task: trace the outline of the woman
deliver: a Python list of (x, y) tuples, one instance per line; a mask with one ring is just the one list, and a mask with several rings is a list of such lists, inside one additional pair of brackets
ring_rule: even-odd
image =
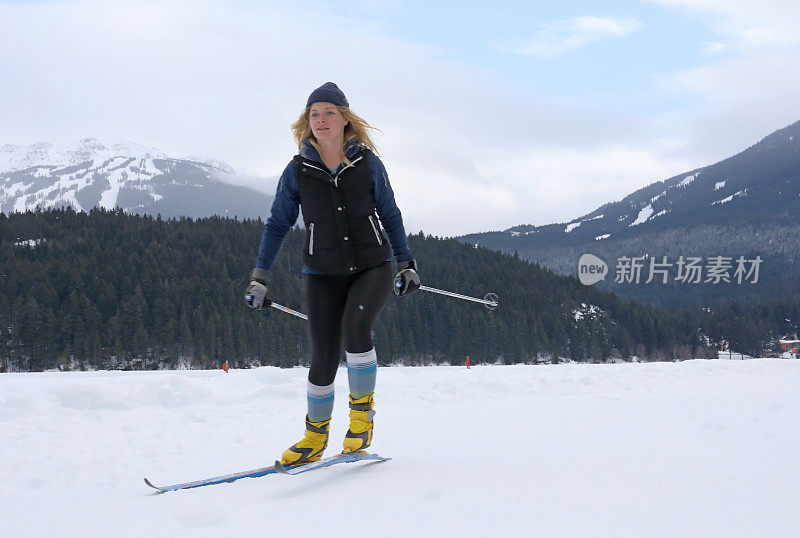
[(343, 444), (344, 452), (363, 450), (371, 444), (373, 429), (374, 388), (377, 370), (377, 359), (371, 336), (372, 325), (385, 304), (392, 286), (391, 263), (392, 251), (397, 260), (399, 271), (395, 278), (395, 293), (402, 296), (419, 288), (420, 282), (408, 244), (401, 216), (383, 164), (374, 153), (375, 148), (369, 136), (370, 125), (350, 110), (345, 94), (331, 81), (312, 91), (304, 110), (292, 128), (300, 153), (294, 157), (282, 174), (262, 239), (257, 260), (245, 298), (250, 307), (258, 309), (270, 307), (267, 295), (270, 270), (284, 237), (295, 223), (301, 206), (307, 235), (304, 247), (304, 272), (307, 276), (306, 298), (312, 347), (312, 360), (308, 378), (306, 428), (304, 437), (283, 453), (281, 463), (302, 464), (319, 460), (327, 444), (334, 397), (334, 383), (343, 341), (346, 353), (350, 394), (350, 425)]

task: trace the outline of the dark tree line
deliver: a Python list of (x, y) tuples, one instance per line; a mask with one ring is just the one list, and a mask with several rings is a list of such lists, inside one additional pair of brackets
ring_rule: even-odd
[[(310, 346), (304, 321), (278, 311), (255, 312), (245, 307), (242, 298), (256, 255), (264, 224), (259, 220), (243, 220), (218, 217), (169, 219), (99, 209), (76, 213), (70, 208), (0, 215), (0, 341), (4, 346), (0, 360), (1, 370), (27, 370), (93, 368), (212, 368), (221, 364), (290, 366), (308, 363)], [(424, 285), (480, 297), (490, 291), (500, 296), (500, 306), (493, 312), (478, 304), (421, 291), (404, 298), (391, 297), (373, 331), (380, 362), (416, 364), (441, 363), (462, 364), (469, 355), (472, 362), (604, 361), (635, 356), (645, 360), (671, 360), (711, 356), (698, 336), (697, 319), (619, 300), (616, 296), (580, 285), (576, 279), (560, 276), (513, 256), (459, 243), (418, 233), (409, 237)], [(287, 236), (273, 271), (270, 297), (277, 302), (299, 310), (304, 309), (301, 251), (305, 231), (296, 229)]]
[(775, 351), (774, 340), (787, 335), (791, 337), (797, 334), (800, 321), (800, 302), (794, 300), (778, 298), (766, 298), (763, 302), (746, 304), (735, 301), (731, 301), (719, 304), (698, 313), (694, 312), (690, 315), (705, 334), (716, 342), (727, 341), (731, 350), (756, 357), (767, 355)]

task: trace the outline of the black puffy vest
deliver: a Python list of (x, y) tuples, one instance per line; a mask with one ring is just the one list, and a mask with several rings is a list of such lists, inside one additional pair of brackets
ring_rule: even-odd
[(381, 229), (376, 212), (373, 183), (368, 164), (369, 150), (364, 148), (350, 160), (351, 166), (346, 165), (335, 177), (321, 164), (297, 155), (294, 159), (298, 166), (298, 190), (303, 217), (307, 233), (304, 249), (304, 264), (312, 269), (327, 274), (352, 274), (381, 264), (391, 257), (391, 248), (385, 235)]

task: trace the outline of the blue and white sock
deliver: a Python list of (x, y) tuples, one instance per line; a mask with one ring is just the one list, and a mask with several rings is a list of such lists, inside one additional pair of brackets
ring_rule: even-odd
[(353, 399), (358, 399), (373, 393), (375, 389), (377, 370), (377, 356), (374, 348), (368, 351), (360, 353), (354, 353), (346, 352), (349, 386), (350, 394)]
[(307, 385), (308, 418), (310, 422), (318, 422), (331, 419), (334, 401), (334, 382), (326, 386), (318, 386), (313, 384), (309, 381)]

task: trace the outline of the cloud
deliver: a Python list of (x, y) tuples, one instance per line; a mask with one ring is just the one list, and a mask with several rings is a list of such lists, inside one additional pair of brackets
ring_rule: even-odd
[(800, 35), (796, 29), (796, 21), (800, 19), (800, 3), (774, 0), (756, 3), (739, 0), (650, 0), (651, 2), (678, 9), (706, 22), (715, 39), (703, 44), (702, 54), (711, 61), (703, 65), (660, 75), (656, 79), (658, 89), (670, 98), (685, 98), (692, 105), (672, 111), (663, 128), (672, 132), (685, 132), (690, 142), (690, 148), (704, 161), (714, 161), (730, 156), (732, 147), (740, 151), (773, 131), (800, 119)]
[[(107, 3), (86, 0), (18, 5), (0, 4), (0, 50), (11, 51), (0, 64), (0, 74), (5, 82), (0, 88), (1, 138), (12, 141), (29, 138), (72, 140), (84, 136), (121, 136), (159, 147), (172, 154), (214, 154), (243, 172), (270, 175), (280, 172), (295, 149), (288, 128), (304, 106), (308, 92), (322, 82), (333, 79), (346, 89), (351, 101), (367, 107), (379, 100), (400, 100), (397, 90), (409, 84), (392, 83), (391, 66), (406, 80), (416, 74), (435, 78), (431, 61), (416, 69), (420, 58), (436, 57), (434, 50), (387, 38), (376, 39), (369, 30), (351, 31), (360, 22), (325, 10), (324, 4), (310, 4), (326, 22), (322, 32), (314, 19), (282, 3), (179, 1), (169, 3), (124, 1)], [(339, 53), (327, 55), (325, 61), (317, 62), (320, 50), (333, 46)], [(365, 66), (375, 66), (370, 76), (364, 76)]]
[(498, 43), (500, 49), (514, 54), (544, 58), (552, 58), (569, 53), (584, 47), (589, 44), (610, 38), (620, 38), (625, 37), (641, 29), (642, 25), (636, 18), (581, 16), (572, 19), (550, 23), (542, 26), (531, 39), (510, 41)]
[(707, 57), (711, 57), (723, 53), (729, 49), (729, 45), (723, 42), (714, 41), (705, 43), (704, 42), (703, 55)]
[(646, 0), (650, 2), (679, 9), (704, 18), (713, 32), (725, 39), (720, 40), (743, 54), (762, 54), (766, 51), (782, 52), (800, 45), (800, 34), (797, 30), (797, 22), (800, 18), (800, 3), (784, 0), (765, 0), (757, 3), (747, 0)]
[(678, 71), (663, 77), (660, 83), (663, 91), (673, 95), (688, 95), (693, 104), (689, 109), (672, 111), (663, 127), (665, 131), (685, 133), (690, 140), (690, 146), (700, 162), (715, 161), (726, 157), (745, 148), (777, 129), (784, 127), (800, 119), (800, 54), (735, 57), (696, 68)]
[[(720, 108), (738, 108), (760, 103), (764, 105), (782, 95), (790, 98), (800, 87), (800, 54), (796, 55), (776, 55), (747, 58), (738, 58), (696, 68), (675, 72), (665, 79), (666, 88), (676, 91), (688, 91), (700, 95)], [(796, 107), (796, 99), (780, 99), (780, 106), (785, 109)]]
[[(378, 22), (341, 15), (335, 6), (311, 0), (307, 3), (178, 0), (174, 2), (73, 0), (66, 2), (0, 3), (0, 50), (7, 51), (0, 62), (0, 143), (65, 142), (87, 136), (127, 138), (177, 156), (202, 155), (227, 161), (239, 174), (239, 181), (265, 191), (296, 151), (289, 129), (312, 89), (328, 79), (338, 83), (357, 112), (383, 131), (377, 139), (409, 231), (454, 235), (530, 223), (566, 222), (642, 186), (727, 156), (732, 146), (742, 149), (773, 129), (791, 123), (783, 119), (794, 112), (797, 65), (786, 62), (747, 63), (726, 52), (725, 61), (664, 76), (657, 81), (663, 96), (690, 95), (694, 106), (655, 117), (603, 111), (579, 99), (554, 101), (516, 85), (492, 68), (459, 61), (439, 47), (396, 37)], [(561, 52), (593, 41), (623, 37), (641, 26), (636, 20), (582, 17), (543, 28), (536, 36)], [(732, 35), (724, 34), (714, 41), (727, 43)]]
[[(386, 36), (379, 25), (342, 17), (322, 4), (314, 4), (326, 21), (323, 32), (316, 22), (282, 3), (216, 2), (117, 2), (101, 5), (93, 0), (16, 5), (0, 4), (0, 49), (15, 51), (0, 63), (2, 79), (13, 83), (0, 87), (0, 141), (17, 143), (70, 141), (85, 136), (119, 136), (162, 149), (170, 155), (204, 155), (227, 161), (240, 175), (240, 180), (264, 191), (271, 182), (257, 179), (279, 175), (296, 150), (289, 129), (312, 89), (327, 80), (337, 81), (356, 110), (384, 132), (377, 138), (410, 231), (420, 227), (432, 233), (452, 235), (532, 221), (531, 204), (522, 197), (544, 198), (542, 193), (520, 185), (528, 181), (528, 171), (506, 168), (505, 162), (491, 163), (493, 157), (509, 162), (528, 152), (570, 146), (572, 156), (603, 143), (633, 141), (642, 136), (641, 128), (630, 118), (517, 94), (490, 70), (450, 60), (438, 48)], [(577, 191), (585, 176), (562, 173), (557, 181)], [(319, 50), (333, 44), (338, 52), (319, 60)], [(573, 217), (550, 212), (546, 215), (562, 221)], [(604, 26), (587, 20), (578, 27)], [(495, 168), (507, 171), (499, 176), (490, 172)], [(570, 212), (568, 205), (552, 204)]]
[(683, 158), (663, 158), (656, 143), (636, 147), (631, 145), (605, 144), (592, 149), (542, 148), (524, 152), (495, 151), (486, 154), (480, 172), (491, 178), (519, 177), (513, 188), (515, 205), (510, 208), (508, 221), (540, 225), (555, 222), (565, 222), (587, 213), (599, 207), (598, 200), (608, 202), (620, 199), (646, 184), (667, 178), (692, 168), (692, 164)]

